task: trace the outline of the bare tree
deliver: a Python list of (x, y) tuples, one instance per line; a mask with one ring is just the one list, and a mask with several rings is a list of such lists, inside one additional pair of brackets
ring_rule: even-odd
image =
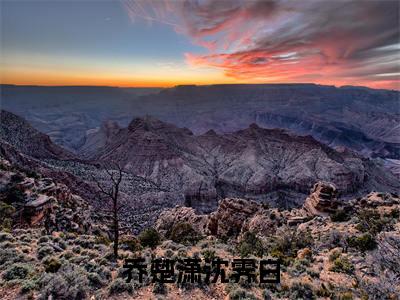
[(113, 250), (115, 261), (118, 257), (119, 233), (119, 212), (122, 207), (119, 202), (119, 198), (120, 186), (123, 176), (123, 170), (121, 166), (117, 163), (112, 163), (111, 167), (105, 166), (104, 169), (109, 177), (110, 181), (110, 184), (101, 184), (99, 180), (92, 176), (92, 179), (96, 184), (101, 193), (111, 202), (111, 210), (108, 212), (111, 212), (112, 226), (114, 235), (113, 242)]

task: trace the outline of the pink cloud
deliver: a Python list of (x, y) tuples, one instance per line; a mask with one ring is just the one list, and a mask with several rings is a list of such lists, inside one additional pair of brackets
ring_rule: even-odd
[(215, 1), (208, 0), (198, 1), (178, 1), (126, 0), (125, 5), (131, 18), (138, 18), (165, 23), (174, 27), (177, 32), (187, 35), (197, 44), (207, 49), (208, 54), (185, 53), (186, 61), (192, 65), (220, 68), (226, 76), (251, 82), (278, 82), (311, 81), (320, 83), (365, 85), (379, 87), (398, 88), (400, 70), (398, 62), (400, 58), (399, 45), (399, 1), (393, 1), (292, 1), (288, 0), (272, 1), (259, 0)]

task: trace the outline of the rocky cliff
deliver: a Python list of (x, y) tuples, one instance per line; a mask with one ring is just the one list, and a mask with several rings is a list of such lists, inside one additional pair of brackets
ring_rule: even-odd
[(334, 183), (340, 193), (350, 195), (374, 189), (391, 191), (396, 189), (399, 184), (396, 178), (377, 164), (345, 149), (334, 150), (322, 144), (309, 136), (298, 136), (280, 129), (264, 129), (253, 123), (249, 128), (232, 133), (220, 134), (210, 131), (202, 135), (195, 135), (189, 130), (148, 117), (134, 119), (127, 128), (119, 129), (115, 135), (108, 137), (104, 147), (90, 154), (90, 159), (94, 161), (115, 161), (120, 163), (128, 172), (153, 181), (163, 188), (184, 194), (186, 206), (192, 206), (204, 212), (209, 212), (216, 208), (218, 199), (226, 197), (240, 197), (267, 202), (278, 206), (289, 207), (301, 204), (315, 181), (328, 181)]

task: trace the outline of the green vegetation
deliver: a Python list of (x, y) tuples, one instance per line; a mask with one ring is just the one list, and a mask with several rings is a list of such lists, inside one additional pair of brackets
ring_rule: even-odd
[(355, 269), (354, 267), (348, 259), (347, 257), (339, 256), (333, 262), (333, 264), (331, 268), (330, 267), (330, 271), (343, 273), (348, 274), (353, 274)]
[(61, 266), (61, 262), (55, 257), (47, 257), (47, 258), (43, 260), (43, 264), (45, 268), (45, 271), (49, 273), (53, 273), (57, 272), (60, 268)]
[(330, 216), (331, 220), (331, 221), (336, 222), (344, 222), (350, 220), (350, 216), (346, 211), (342, 209), (338, 209)]
[(10, 231), (12, 227), (12, 217), (15, 212), (15, 208), (12, 206), (4, 202), (0, 201), (0, 230), (6, 231)]
[(193, 245), (199, 241), (201, 237), (194, 229), (189, 223), (180, 223), (176, 224), (172, 227), (170, 232), (167, 234), (167, 238), (168, 238), (177, 243)]
[(114, 280), (110, 286), (109, 291), (110, 295), (120, 294), (125, 292), (132, 293), (133, 291), (133, 287), (130, 283), (126, 283), (126, 281), (121, 278), (116, 278), (118, 279)]
[(251, 232), (245, 232), (240, 242), (237, 247), (239, 253), (241, 257), (247, 257), (251, 254), (258, 255), (256, 256), (262, 257), (265, 251), (262, 241), (257, 237), (255, 233)]
[(7, 281), (18, 279), (24, 279), (28, 277), (33, 271), (31, 266), (27, 264), (21, 263), (17, 263), (12, 265), (4, 272), (3, 279)]
[(364, 232), (368, 232), (373, 235), (377, 234), (385, 229), (389, 229), (391, 224), (391, 219), (386, 217), (382, 217), (376, 210), (368, 209), (364, 209), (359, 212), (358, 215), (359, 222), (356, 227), (359, 231)]
[(145, 247), (155, 248), (160, 242), (161, 241), (161, 237), (159, 233), (153, 228), (150, 228), (143, 230), (140, 234), (138, 238), (142, 246)]
[(363, 252), (375, 249), (375, 248), (377, 244), (375, 238), (370, 233), (366, 233), (362, 235), (357, 237), (353, 236), (354, 237), (349, 237), (347, 241), (349, 246), (357, 249)]

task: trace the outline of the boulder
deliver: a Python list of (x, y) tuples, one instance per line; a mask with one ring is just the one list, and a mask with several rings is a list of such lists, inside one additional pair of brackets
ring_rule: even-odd
[(262, 210), (262, 206), (254, 201), (249, 201), (241, 199), (229, 199), (227, 198), (220, 201), (217, 211), (210, 213), (207, 227), (210, 234), (220, 237), (225, 238), (232, 238), (236, 237), (240, 234), (243, 225), (246, 220), (254, 216), (258, 211)]
[(165, 236), (169, 231), (175, 224), (184, 223), (189, 223), (193, 228), (193, 229), (202, 234), (205, 233), (207, 225), (207, 215), (198, 215), (195, 209), (188, 207), (176, 206), (175, 208), (169, 209), (162, 212), (157, 220), (155, 224), (155, 229), (161, 234)]

